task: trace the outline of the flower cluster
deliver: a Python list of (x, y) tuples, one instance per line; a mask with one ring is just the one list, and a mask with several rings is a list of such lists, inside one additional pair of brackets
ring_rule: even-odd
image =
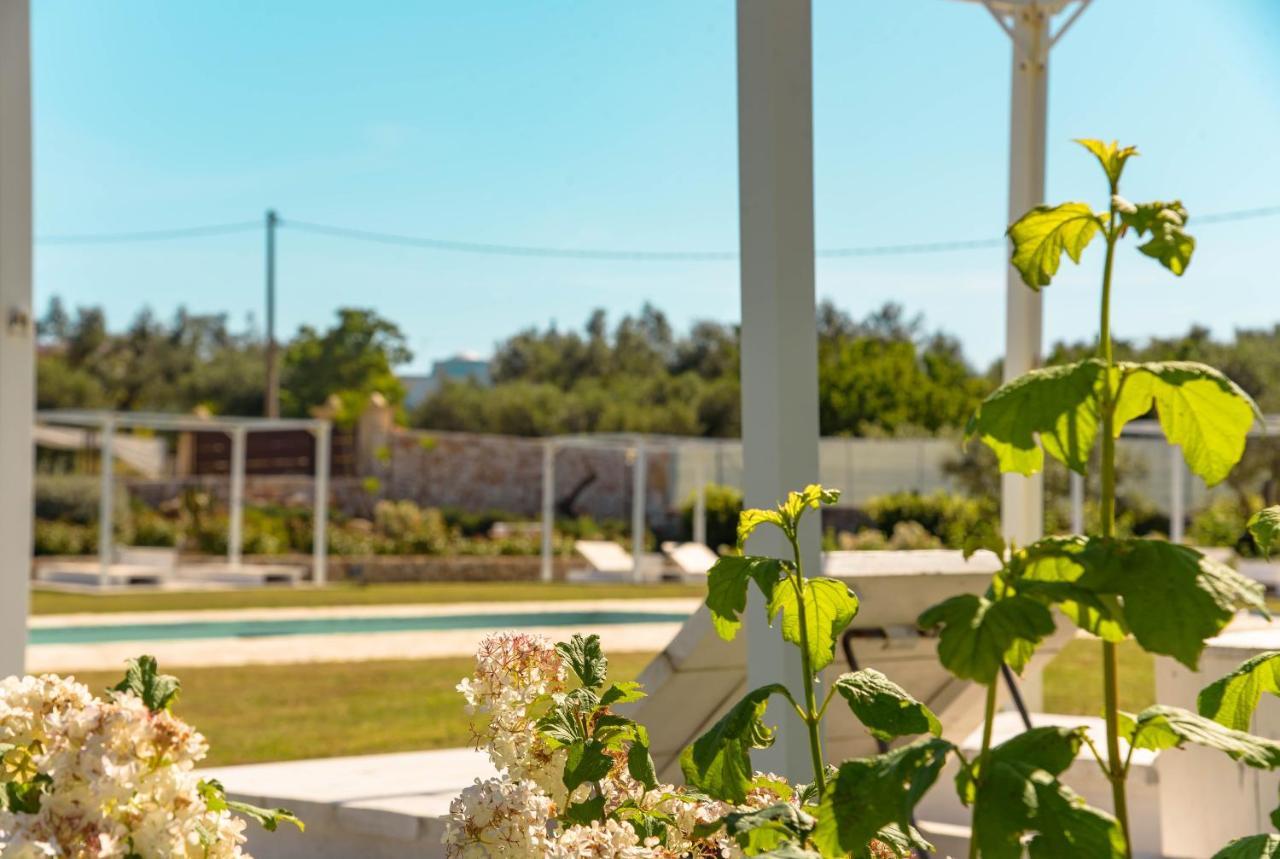
[(132, 692), (113, 691), (98, 699), (81, 683), (51, 675), (6, 678), (0, 682), (0, 781), (9, 801), (0, 804), (0, 851), (6, 859), (57, 857), (107, 859), (131, 856), (218, 859), (242, 856), (244, 822), (218, 802), (213, 809), (193, 769), (208, 751), (204, 737), (165, 709), (153, 711)]
[[(736, 858), (744, 854), (723, 830), (710, 837), (698, 831), (735, 810), (734, 806), (668, 785), (646, 788), (628, 771), (626, 747), (609, 751), (614, 764), (605, 776), (567, 792), (563, 780), (566, 751), (544, 735), (537, 720), (553, 697), (566, 692), (568, 671), (562, 654), (543, 636), (506, 632), (486, 636), (478, 650), (474, 675), (458, 685), (472, 714), (483, 718), (473, 729), (477, 746), (486, 751), (500, 774), (466, 788), (452, 803), (443, 838), (448, 856), (458, 859), (515, 859), (673, 859), (684, 856)], [(790, 788), (777, 776), (761, 776), (758, 787), (748, 794), (746, 807), (759, 808), (790, 799)], [(571, 805), (600, 801), (603, 815), (589, 823), (565, 824), (559, 818)], [(629, 819), (663, 820), (663, 837), (642, 836)]]

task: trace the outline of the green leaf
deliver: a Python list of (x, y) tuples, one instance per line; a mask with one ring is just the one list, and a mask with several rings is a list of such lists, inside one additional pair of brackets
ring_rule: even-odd
[(1256, 544), (1265, 557), (1269, 558), (1273, 548), (1280, 544), (1280, 506), (1272, 506), (1259, 511), (1252, 516), (1247, 523), (1247, 527)]
[(1280, 856), (1280, 835), (1272, 834), (1259, 834), (1234, 840), (1214, 855), (1211, 859), (1275, 859)]
[(289, 823), (295, 825), (300, 831), (305, 829), (305, 824), (290, 811), (282, 808), (268, 809), (240, 801), (227, 799), (223, 785), (216, 778), (198, 781), (197, 788), (198, 794), (211, 812), (230, 811), (252, 819), (268, 831), (276, 831), (281, 823)]
[(813, 817), (789, 803), (784, 802), (763, 808), (731, 812), (724, 819), (726, 831), (750, 857), (783, 847), (790, 843), (803, 843), (816, 824)]
[(781, 613), (780, 627), (783, 638), (799, 647), (804, 646), (801, 629), (807, 641), (811, 671), (819, 671), (833, 661), (835, 648), (840, 635), (858, 612), (858, 600), (846, 584), (833, 578), (817, 577), (803, 580), (802, 584), (804, 617), (802, 625), (800, 600), (794, 580), (789, 580), (776, 587), (768, 606), (769, 621)]
[(745, 612), (749, 582), (754, 580), (765, 597), (766, 605), (772, 596), (776, 584), (784, 573), (783, 563), (773, 558), (750, 556), (723, 556), (718, 559), (708, 572), (708, 591), (705, 603), (711, 614), (714, 625), (720, 637), (732, 641), (741, 625), (740, 617)]
[(972, 594), (961, 594), (932, 607), (919, 616), (918, 624), (926, 630), (942, 625), (938, 648), (940, 660), (951, 673), (963, 679), (972, 679), (985, 685), (994, 681), (1003, 661), (1019, 672), (1036, 645), (1055, 630), (1052, 615), (1043, 604), (1028, 597), (1015, 595), (996, 600)]
[(834, 688), (846, 701), (856, 718), (878, 739), (886, 741), (902, 736), (925, 733), (941, 736), (942, 728), (939, 720), (932, 711), (878, 671), (871, 669), (863, 669), (857, 672), (843, 674), (835, 681)]
[(600, 697), (600, 706), (630, 703), (641, 700), (647, 696), (640, 683), (636, 681), (614, 682)]
[(598, 635), (583, 636), (576, 633), (568, 642), (557, 643), (556, 648), (585, 688), (594, 689), (603, 685), (607, 676), (608, 661), (603, 653)]
[(1230, 673), (1206, 687), (1198, 694), (1197, 707), (1199, 714), (1232, 729), (1244, 731), (1249, 729), (1253, 715), (1264, 692), (1280, 696), (1280, 651), (1272, 651), (1259, 654), (1247, 660)]
[(1193, 362), (1171, 361), (1136, 364), (1127, 362), (1118, 364), (1122, 380), (1116, 405), (1115, 429), (1117, 436), (1127, 421), (1147, 414), (1155, 405), (1161, 426), (1168, 441), (1181, 447), (1187, 465), (1211, 487), (1227, 476), (1243, 454), (1248, 434), (1260, 412), (1251, 397), (1220, 372), (1209, 366)]
[(1109, 183), (1112, 188), (1117, 186), (1125, 165), (1128, 159), (1138, 154), (1137, 147), (1119, 147), (1117, 140), (1109, 143), (1094, 139), (1076, 139), (1075, 142), (1087, 149), (1097, 158), (1108, 178)]
[(655, 790), (658, 784), (655, 765), (651, 755), (651, 750), (647, 729), (643, 726), (635, 723), (632, 740), (627, 752), (628, 773), (648, 790)]
[[(919, 856), (926, 855), (934, 852), (935, 848), (913, 826), (904, 830), (896, 824), (890, 824), (876, 833), (875, 840), (887, 847), (900, 859), (915, 859)], [(880, 854), (874, 854), (878, 858)]]
[(946, 741), (935, 738), (925, 738), (876, 756), (848, 761), (841, 765), (819, 808), (817, 827), (812, 836), (813, 843), (827, 856), (861, 855), (870, 841), (876, 838), (884, 827), (895, 824), (903, 831), (909, 830), (914, 807), (935, 781), (953, 747)]
[(1211, 719), (1183, 709), (1154, 704), (1135, 717), (1123, 720), (1129, 743), (1137, 748), (1160, 751), (1168, 748), (1181, 747), (1188, 743), (1218, 750), (1249, 766), (1262, 769), (1273, 769), (1280, 765), (1280, 743), (1226, 727)]
[(52, 786), (52, 777), (44, 773), (36, 775), (28, 781), (6, 781), (3, 785), (3, 794), (0, 794), (0, 808), (15, 814), (39, 814), (42, 796)]
[(598, 700), (590, 690), (583, 688), (567, 694), (558, 694), (553, 696), (554, 704), (536, 723), (537, 730), (554, 746), (568, 746), (577, 741), (587, 739), (586, 717), (596, 709)]
[(113, 691), (132, 694), (141, 699), (152, 713), (169, 709), (178, 696), (180, 689), (180, 682), (176, 677), (159, 674), (157, 660), (149, 655), (143, 655), (128, 661), (128, 667), (124, 679), (110, 690)]
[(602, 821), (605, 817), (605, 799), (603, 793), (597, 793), (596, 795), (580, 802), (570, 804), (561, 815), (561, 820), (565, 823), (572, 825), (581, 825), (588, 826), (594, 821)]
[(1076, 536), (1043, 538), (1013, 555), (1010, 568), (1015, 574), (1014, 586), (1019, 593), (1054, 604), (1080, 628), (1113, 643), (1123, 641), (1130, 633), (1123, 616), (1123, 607), (1114, 595), (1099, 595), (1076, 584), (1084, 571), (1079, 555), (1088, 547), (1088, 539)]
[(828, 489), (818, 484), (810, 484), (799, 492), (793, 491), (789, 493), (787, 498), (779, 507), (779, 512), (793, 533), (805, 511), (809, 509), (817, 509), (822, 505), (836, 504), (840, 496), (839, 490)]
[(600, 741), (591, 739), (585, 741), (579, 740), (569, 746), (563, 777), (563, 783), (570, 792), (583, 783), (598, 781), (608, 775), (613, 765), (613, 760), (606, 752), (606, 745)]
[(1195, 239), (1184, 231), (1188, 213), (1180, 201), (1133, 204), (1122, 198), (1115, 198), (1123, 226), (1134, 229), (1139, 236), (1150, 234), (1150, 239), (1139, 247), (1140, 252), (1155, 259), (1176, 275), (1180, 276), (1185, 272), (1195, 247)]
[(1084, 805), (1082, 799), (1055, 778), (1073, 764), (1082, 742), (1081, 729), (1039, 726), (992, 748), (977, 773), (962, 769), (957, 781), (963, 800), (975, 806), (973, 833), (984, 859), (1022, 859), (1024, 836), (1033, 835), (1026, 848), (1033, 859), (1060, 859), (1119, 857), (1125, 856), (1123, 836), (1116, 820), (1103, 812)]
[(736, 804), (744, 804), (753, 773), (749, 753), (751, 749), (770, 747), (774, 739), (774, 731), (762, 723), (769, 697), (774, 694), (790, 695), (783, 684), (771, 684), (750, 692), (681, 754), (681, 765), (687, 784), (712, 796)]
[(740, 515), (737, 530), (737, 546), (740, 551), (752, 533), (762, 524), (772, 524), (785, 531), (784, 519), (779, 511), (766, 509), (753, 508), (743, 510)]
[(1113, 595), (1121, 599), (1125, 623), (1144, 649), (1175, 658), (1194, 671), (1206, 640), (1219, 633), (1240, 609), (1266, 610), (1262, 586), (1232, 569), (1188, 547), (1151, 539), (1109, 540), (1091, 537), (1077, 556), (1083, 571), (1074, 584), (1102, 596)]
[(1103, 225), (1086, 203), (1072, 202), (1052, 207), (1043, 205), (1035, 207), (1010, 226), (1007, 232), (1013, 244), (1012, 264), (1026, 285), (1036, 290), (1048, 285), (1059, 268), (1061, 256), (1065, 252), (1075, 263), (1079, 263), (1082, 252)]
[(1106, 366), (1100, 360), (1090, 359), (1081, 362), (1033, 370), (1000, 387), (982, 402), (966, 426), (966, 438), (977, 436), (996, 454), (1001, 471), (1031, 475), (1043, 469), (1045, 451), (1074, 471), (1084, 474), (1099, 427), (1098, 397)]

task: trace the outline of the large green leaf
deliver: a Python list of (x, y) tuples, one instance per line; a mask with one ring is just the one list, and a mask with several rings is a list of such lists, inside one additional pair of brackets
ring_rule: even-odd
[(1258, 547), (1265, 557), (1269, 557), (1273, 548), (1280, 544), (1280, 505), (1266, 508), (1255, 513), (1249, 520), (1247, 524), (1248, 529)]
[(1117, 821), (1105, 812), (1091, 808), (1056, 778), (1074, 762), (1082, 741), (1080, 729), (1039, 726), (992, 748), (978, 773), (962, 770), (957, 780), (962, 799), (975, 806), (973, 834), (984, 859), (1021, 859), (1025, 836), (1032, 836), (1026, 848), (1033, 859), (1063, 859), (1119, 857), (1125, 856), (1123, 836)]
[(1124, 715), (1121, 720), (1121, 728), (1131, 745), (1137, 748), (1159, 750), (1183, 746), (1188, 743), (1218, 750), (1249, 766), (1262, 769), (1273, 769), (1280, 765), (1280, 743), (1227, 727), (1213, 720), (1180, 708), (1155, 704), (1134, 717)]
[(1122, 379), (1115, 407), (1115, 428), (1117, 435), (1128, 421), (1146, 414), (1155, 406), (1167, 441), (1180, 446), (1189, 468), (1211, 486), (1224, 479), (1243, 455), (1248, 433), (1260, 413), (1252, 398), (1224, 375), (1212, 367), (1194, 362), (1121, 363), (1117, 365)]
[(1099, 595), (1118, 597), (1122, 603), (1125, 622), (1144, 649), (1174, 658), (1195, 670), (1206, 640), (1218, 634), (1240, 609), (1266, 610), (1262, 586), (1232, 569), (1188, 547), (1161, 540), (1132, 538), (1123, 540), (1090, 538), (1076, 557), (1084, 570), (1074, 584)]
[(647, 729), (642, 725), (633, 723), (633, 736), (627, 752), (628, 773), (648, 790), (655, 790), (658, 784), (655, 765), (652, 756)]
[(157, 660), (151, 655), (144, 655), (128, 660), (126, 675), (111, 691), (130, 693), (142, 700), (149, 710), (156, 712), (168, 709), (177, 698), (180, 691), (180, 682), (175, 676), (159, 674)]
[(996, 600), (972, 594), (963, 594), (951, 598), (925, 611), (917, 621), (924, 630), (941, 626), (938, 649), (940, 659), (946, 668), (958, 677), (988, 684), (994, 681), (1003, 662), (1020, 671), (1036, 645), (1055, 630), (1052, 615), (1042, 603), (1025, 596), (1015, 595)]
[(721, 638), (732, 641), (741, 625), (741, 615), (745, 612), (749, 582), (754, 580), (765, 596), (766, 604), (771, 597), (775, 586), (785, 571), (781, 561), (765, 557), (732, 555), (719, 558), (708, 572), (708, 591), (705, 602), (711, 614), (714, 626)]
[(784, 802), (763, 808), (730, 812), (724, 819), (726, 831), (750, 857), (789, 846), (802, 846), (817, 821), (809, 814), (790, 803)]
[(1280, 856), (1280, 835), (1272, 834), (1259, 834), (1234, 840), (1214, 855), (1211, 859), (1275, 859)]
[(1137, 147), (1120, 147), (1116, 140), (1108, 143), (1095, 139), (1076, 139), (1075, 142), (1087, 149), (1097, 158), (1108, 178), (1110, 186), (1114, 188), (1118, 183), (1126, 162), (1131, 157), (1138, 155)]
[(1010, 568), (1014, 576), (1013, 586), (1021, 593), (1055, 605), (1080, 628), (1113, 643), (1121, 641), (1130, 634), (1124, 620), (1122, 607), (1115, 595), (1099, 595), (1076, 584), (1085, 571), (1079, 556), (1088, 546), (1087, 538), (1075, 536), (1043, 538), (1012, 555)]
[(680, 759), (682, 771), (688, 784), (716, 798), (736, 804), (744, 804), (753, 773), (749, 754), (751, 749), (769, 747), (774, 741), (774, 731), (763, 723), (769, 697), (774, 694), (790, 695), (782, 684), (771, 684), (750, 692), (704, 734), (683, 751)]
[(940, 722), (931, 710), (881, 673), (873, 669), (863, 669), (856, 672), (843, 674), (835, 681), (834, 688), (846, 701), (856, 718), (877, 738), (886, 741), (903, 736), (926, 733), (941, 736), (942, 730)]
[(1155, 259), (1176, 275), (1181, 276), (1188, 266), (1195, 247), (1195, 239), (1184, 231), (1188, 213), (1180, 201), (1135, 204), (1118, 197), (1116, 201), (1122, 223), (1140, 236), (1151, 235), (1147, 242), (1139, 246), (1139, 251)]
[(767, 509), (752, 508), (743, 510), (740, 515), (737, 530), (737, 545), (740, 551), (752, 533), (762, 524), (772, 524), (781, 529), (785, 529), (784, 519), (779, 511)]
[(966, 437), (978, 436), (996, 455), (1001, 471), (1033, 474), (1043, 469), (1044, 450), (1076, 472), (1084, 473), (1099, 427), (1098, 395), (1101, 382), (1105, 375), (1105, 364), (1094, 358), (1077, 363), (1055, 366), (1031, 371), (1000, 387), (982, 402), (966, 427)]
[(613, 759), (608, 755), (606, 744), (598, 740), (591, 739), (583, 741), (577, 741), (569, 745), (563, 776), (564, 786), (571, 791), (584, 783), (600, 780), (609, 774), (613, 765)]
[(1013, 246), (1011, 262), (1026, 285), (1036, 290), (1048, 285), (1059, 268), (1061, 257), (1064, 252), (1078, 264), (1082, 252), (1103, 225), (1086, 203), (1072, 202), (1054, 206), (1037, 206), (1009, 227), (1007, 231)]
[(902, 831), (909, 831), (914, 807), (933, 784), (953, 747), (943, 739), (925, 738), (876, 756), (848, 761), (841, 765), (819, 808), (817, 827), (811, 837), (824, 856), (865, 855), (866, 846), (884, 827), (894, 824)]
[(775, 586), (768, 608), (770, 620), (781, 613), (780, 629), (784, 639), (798, 646), (803, 646), (802, 625), (807, 644), (811, 670), (819, 671), (833, 661), (835, 647), (840, 635), (858, 611), (858, 599), (843, 582), (831, 578), (817, 577), (803, 580), (801, 588), (803, 596), (803, 626), (801, 616), (801, 598), (794, 579)]
[(1230, 673), (1204, 688), (1199, 694), (1197, 701), (1197, 709), (1200, 715), (1211, 719), (1227, 727), (1243, 731), (1249, 728), (1253, 715), (1264, 692), (1280, 696), (1280, 651), (1272, 651), (1259, 654), (1247, 660)]
[(602, 650), (599, 636), (594, 634), (587, 636), (576, 634), (567, 642), (556, 643), (556, 649), (585, 688), (594, 689), (603, 685), (607, 677), (608, 661)]

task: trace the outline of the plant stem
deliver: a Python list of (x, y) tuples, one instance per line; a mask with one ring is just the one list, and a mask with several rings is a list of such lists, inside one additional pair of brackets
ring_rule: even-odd
[[(980, 752), (977, 761), (979, 770), (978, 775), (979, 781), (985, 777), (984, 772), (991, 744), (997, 699), (998, 676), (987, 687), (983, 734)], [(976, 837), (976, 816), (977, 806), (975, 802), (971, 823), (969, 843), (969, 859), (978, 859), (978, 845)]]
[(821, 747), (820, 726), (821, 719), (816, 700), (815, 679), (811, 664), (804, 599), (804, 579), (800, 548), (795, 537), (790, 537), (795, 563), (795, 573), (791, 582), (796, 589), (800, 635), (801, 666), (804, 683), (806, 717), (805, 722), (807, 726), (814, 780), (819, 802), (825, 797), (826, 781)]
[[(1113, 182), (1111, 189), (1111, 202), (1107, 227), (1107, 242), (1102, 291), (1099, 347), (1105, 366), (1102, 393), (1102, 426), (1100, 522), (1101, 537), (1108, 539), (1115, 536), (1115, 498), (1116, 492), (1114, 415), (1115, 407), (1112, 379), (1114, 360), (1110, 324), (1110, 309), (1114, 252), (1118, 237), (1116, 218), (1115, 196), (1118, 190)], [(1118, 660), (1116, 643), (1102, 641), (1104, 706), (1107, 740), (1107, 769), (1113, 797), (1113, 809), (1124, 834), (1126, 858), (1132, 856), (1127, 804), (1125, 767), (1120, 755), (1118, 688)]]

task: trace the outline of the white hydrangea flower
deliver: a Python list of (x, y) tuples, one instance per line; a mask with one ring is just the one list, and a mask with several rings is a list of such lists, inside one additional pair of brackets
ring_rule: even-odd
[(452, 801), (443, 839), (448, 856), (460, 859), (540, 859), (548, 855), (551, 844), (547, 829), (553, 812), (552, 800), (532, 782), (525, 780), (515, 781), (501, 777), (474, 782)]

